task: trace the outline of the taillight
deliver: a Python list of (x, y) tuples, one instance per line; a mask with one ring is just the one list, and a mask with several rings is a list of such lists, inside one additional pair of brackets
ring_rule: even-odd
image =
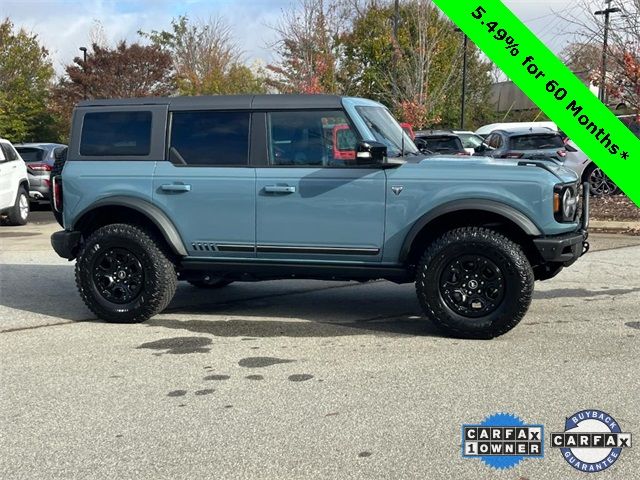
[(53, 168), (49, 165), (44, 163), (28, 163), (27, 166), (30, 170), (38, 172), (51, 171), (52, 169)]
[(565, 157), (566, 157), (567, 153), (566, 150), (562, 149), (559, 149), (557, 152), (558, 156), (562, 158)]
[(503, 158), (511, 158), (515, 159), (518, 158), (522, 158), (524, 155), (524, 153), (520, 152), (506, 152), (503, 156)]
[(60, 176), (57, 176), (52, 178), (52, 187), (53, 207), (56, 212), (61, 212), (63, 203), (62, 204), (63, 199), (62, 186), (62, 180)]

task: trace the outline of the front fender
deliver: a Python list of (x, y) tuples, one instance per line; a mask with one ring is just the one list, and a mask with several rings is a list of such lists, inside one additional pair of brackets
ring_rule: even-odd
[(511, 221), (523, 230), (526, 234), (534, 237), (539, 236), (543, 233), (534, 222), (522, 212), (513, 207), (500, 202), (486, 199), (466, 199), (448, 202), (433, 209), (421, 216), (411, 227), (405, 238), (400, 251), (400, 262), (404, 262), (408, 257), (412, 245), (415, 239), (425, 226), (442, 215), (459, 211), (465, 211), (474, 210), (495, 213)]

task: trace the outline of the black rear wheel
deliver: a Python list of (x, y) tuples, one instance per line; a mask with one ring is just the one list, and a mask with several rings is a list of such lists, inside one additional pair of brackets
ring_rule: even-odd
[(89, 237), (83, 246), (76, 263), (76, 282), (81, 296), (87, 307), (101, 319), (109, 322), (122, 323), (142, 322), (163, 310), (170, 302), (176, 290), (177, 278), (175, 268), (163, 251), (162, 244), (140, 228), (132, 225), (124, 224), (112, 224), (98, 229)]
[(534, 277), (531, 265), (519, 246), (501, 234), (485, 228), (467, 227), (450, 231), (432, 243), (425, 252), (417, 268), (416, 291), (424, 312), (439, 328), (449, 335), (467, 338), (492, 338), (503, 334), (515, 327), (527, 312), (533, 291)]

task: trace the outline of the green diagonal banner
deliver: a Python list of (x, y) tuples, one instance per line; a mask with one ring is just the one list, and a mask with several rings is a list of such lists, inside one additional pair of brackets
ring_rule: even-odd
[(434, 0), (435, 4), (543, 111), (551, 119), (631, 198), (636, 205), (640, 206), (640, 140), (527, 28), (500, 0)]

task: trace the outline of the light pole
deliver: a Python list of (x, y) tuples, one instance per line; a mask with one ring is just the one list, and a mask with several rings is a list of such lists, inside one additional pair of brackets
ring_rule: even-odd
[[(85, 76), (86, 77), (86, 70), (87, 52), (87, 48), (85, 47), (80, 47), (79, 50), (83, 52), (83, 72)], [(83, 81), (84, 97), (85, 101), (87, 98), (87, 91), (86, 78)]]
[[(466, 88), (467, 66), (468, 37), (463, 31), (463, 64), (462, 77), (461, 100), (460, 130), (464, 130), (465, 109), (466, 97)], [(462, 32), (462, 30), (456, 27), (456, 31)]]
[(606, 78), (608, 39), (610, 14), (621, 12), (620, 8), (614, 7), (610, 7), (612, 0), (606, 0), (607, 8), (603, 10), (596, 11), (593, 15), (604, 15), (604, 32), (602, 57), (601, 74), (600, 95), (600, 99), (606, 106)]
[(393, 52), (392, 79), (393, 85), (394, 101), (398, 101), (397, 69), (398, 67), (398, 51), (399, 47), (398, 38), (398, 31), (400, 19), (399, 0), (395, 0), (394, 5), (393, 29), (392, 33), (393, 37)]

